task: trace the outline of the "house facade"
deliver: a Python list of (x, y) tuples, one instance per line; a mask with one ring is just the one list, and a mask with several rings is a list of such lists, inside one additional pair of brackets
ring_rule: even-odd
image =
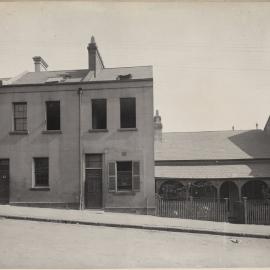
[(168, 199), (185, 200), (189, 198), (198, 199), (217, 199), (228, 198), (231, 203), (242, 200), (244, 196), (248, 200), (262, 200), (269, 199), (270, 179), (270, 150), (269, 121), (264, 130), (257, 129), (251, 130), (206, 131), (198, 132), (172, 132), (162, 133), (161, 117), (157, 114), (154, 118), (154, 123), (156, 132), (155, 139), (155, 171), (156, 193)]
[(88, 46), (88, 68), (80, 70), (47, 71), (47, 63), (40, 57), (34, 57), (35, 72), (26, 72), (14, 78), (2, 80), (0, 91), (0, 201), (15, 205), (23, 205), (102, 209), (115, 211), (150, 212), (154, 210), (154, 150), (152, 117), (153, 113), (153, 79), (151, 66), (116, 68), (105, 68), (94, 38)]

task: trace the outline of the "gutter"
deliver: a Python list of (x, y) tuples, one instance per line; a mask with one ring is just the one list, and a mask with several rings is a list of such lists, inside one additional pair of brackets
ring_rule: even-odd
[(153, 78), (142, 78), (144, 79), (139, 79), (121, 80), (110, 80), (92, 81), (84, 81), (76, 82), (50, 83), (36, 83), (20, 84), (16, 84), (2, 85), (1, 88), (21, 87), (29, 86), (33, 87), (40, 86), (45, 86), (68, 85), (84, 85), (91, 84), (89, 85), (95, 84), (114, 83), (128, 83), (133, 82), (148, 81), (152, 81), (153, 83)]

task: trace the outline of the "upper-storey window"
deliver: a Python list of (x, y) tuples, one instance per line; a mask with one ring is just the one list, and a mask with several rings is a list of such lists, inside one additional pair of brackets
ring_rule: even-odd
[(93, 99), (92, 102), (92, 129), (107, 129), (107, 104), (106, 99)]
[(27, 103), (25, 102), (15, 102), (17, 103), (13, 103), (14, 121), (13, 120), (14, 126), (14, 131), (27, 131)]
[(47, 130), (60, 130), (60, 101), (47, 101), (46, 104), (46, 116)]
[(120, 122), (121, 128), (136, 128), (136, 99), (134, 98), (120, 98)]

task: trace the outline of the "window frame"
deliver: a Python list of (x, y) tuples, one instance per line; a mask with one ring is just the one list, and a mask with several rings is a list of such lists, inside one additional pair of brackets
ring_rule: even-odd
[[(50, 169), (49, 171), (49, 166), (50, 160), (49, 162), (49, 157), (33, 157), (32, 162), (32, 188), (35, 189), (48, 189), (50, 186), (50, 179), (49, 175)], [(38, 160), (39, 159), (47, 159), (48, 164), (47, 169), (48, 167), (47, 172), (47, 185), (37, 185), (36, 180), (36, 160)]]
[[(108, 120), (107, 117), (108, 113), (107, 115), (107, 99), (105, 98), (94, 98), (96, 99), (91, 99), (91, 130), (94, 131), (106, 131), (107, 129)], [(105, 127), (99, 128), (94, 128), (94, 123), (93, 119), (94, 121), (93, 105), (95, 101), (104, 101), (105, 103)]]
[[(120, 130), (136, 130), (137, 128), (137, 104), (136, 97), (121, 97), (119, 102), (120, 108)], [(122, 101), (124, 101), (125, 100), (133, 100), (134, 102), (134, 117), (136, 117), (132, 120), (134, 120), (134, 125), (128, 126), (124, 126), (122, 125), (124, 120), (122, 118)]]
[[(129, 193), (133, 194), (137, 193), (141, 191), (141, 162), (138, 160), (118, 160), (116, 161), (112, 161), (108, 162), (108, 192), (112, 193), (121, 194), (125, 194)], [(118, 187), (118, 176), (117, 163), (121, 163), (119, 162), (131, 162), (131, 174), (132, 188), (128, 190), (119, 190)], [(135, 172), (135, 166), (136, 164), (138, 170), (136, 174)], [(113, 169), (113, 173), (110, 172), (110, 169)], [(136, 177), (138, 182), (135, 182), (135, 179)], [(113, 186), (111, 181), (115, 182), (114, 183)], [(112, 166), (111, 168), (109, 167)]]
[[(27, 102), (21, 101), (23, 102), (13, 102), (13, 116), (12, 121), (13, 119), (12, 123), (13, 127), (12, 128), (13, 132), (19, 132), (17, 133), (23, 132), (21, 133), (26, 132), (28, 132), (28, 125), (27, 121), (28, 119), (27, 115), (28, 117), (27, 108)], [(16, 106), (18, 105), (25, 105), (25, 111), (22, 111), (25, 113), (25, 117), (16, 117)], [(17, 129), (16, 126), (16, 120), (18, 119), (22, 119), (26, 120), (25, 129)]]
[[(60, 100), (47, 100), (45, 103), (45, 125), (46, 123), (45, 130), (47, 132), (61, 132), (61, 104)], [(59, 105), (59, 129), (48, 129), (48, 104), (50, 103), (58, 103)]]
[[(116, 192), (132, 192), (133, 190), (133, 162), (131, 161), (116, 161)], [(131, 180), (131, 189), (119, 189), (118, 184), (119, 184), (118, 180), (119, 176), (118, 174), (119, 172), (123, 172), (118, 169), (118, 165), (121, 163), (130, 163), (131, 169), (131, 171), (126, 171), (131, 173), (131, 179), (128, 180)]]

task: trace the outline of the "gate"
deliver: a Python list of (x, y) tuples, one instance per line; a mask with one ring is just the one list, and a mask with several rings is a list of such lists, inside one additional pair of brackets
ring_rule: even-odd
[(228, 221), (232, 223), (244, 224), (245, 222), (245, 210), (243, 201), (234, 201), (230, 204), (231, 208), (229, 214)]

